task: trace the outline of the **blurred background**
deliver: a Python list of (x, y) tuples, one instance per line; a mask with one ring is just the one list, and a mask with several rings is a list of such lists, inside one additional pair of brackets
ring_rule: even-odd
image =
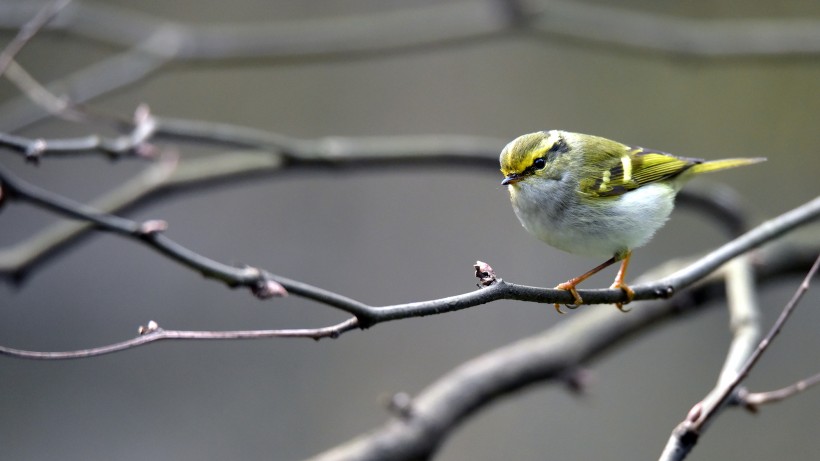
[[(508, 140), (531, 131), (556, 128), (601, 135), (625, 142), (694, 157), (766, 156), (767, 164), (712, 175), (698, 184), (723, 183), (737, 190), (755, 224), (817, 197), (820, 166), (820, 60), (817, 55), (706, 58), (649, 51), (551, 35), (518, 32), (398, 51), (298, 59), (258, 59), (172, 64), (135, 84), (90, 102), (93, 107), (127, 116), (145, 102), (156, 115), (233, 123), (299, 137), (464, 134)], [(165, 459), (305, 459), (382, 424), (387, 418), (381, 398), (401, 390), (413, 395), (464, 361), (563, 321), (550, 305), (502, 301), (450, 314), (387, 323), (320, 342), (297, 339), (232, 342), (162, 343), (88, 360), (43, 362), (0, 358), (0, 448), (8, 460)], [(561, 253), (535, 240), (518, 225), (497, 171), (392, 168), (362, 171), (304, 173), (255, 179), (173, 195), (128, 213), (132, 219), (167, 219), (169, 237), (212, 258), (229, 263), (254, 265), (376, 305), (431, 299), (475, 290), (472, 263), (486, 260), (506, 281), (550, 287), (601, 262)], [(555, 385), (537, 386), (492, 405), (459, 428), (440, 450), (439, 460), (656, 459), (674, 426), (714, 384), (730, 340), (724, 306), (666, 325), (617, 349), (591, 365), (592, 383), (580, 398)], [(203, 278), (134, 242), (97, 233), (30, 274), (22, 285), (0, 284), (0, 344), (32, 350), (71, 350), (124, 340), (150, 319), (166, 328), (208, 330), (319, 327), (345, 319), (342, 313), (294, 296), (262, 302)], [(815, 459), (819, 449), (820, 391), (814, 390), (751, 414), (727, 410), (702, 438), (690, 459)], [(312, 20), (435, 6), (435, 1), (142, 1), (108, 0), (102, 4), (187, 24), (271, 22), (311, 27)], [(88, 202), (144, 169), (145, 161), (113, 161), (94, 155), (45, 160), (35, 167), (4, 151), (1, 162), (37, 185)], [(820, 290), (814, 289), (748, 381), (752, 390), (771, 390), (818, 372)], [(739, 19), (820, 19), (820, 3), (811, 0), (778, 2), (721, 0), (672, 3), (633, 0), (617, 2), (620, 9), (686, 18)], [(48, 31), (36, 36), (17, 58), (39, 81), (49, 82), (123, 50), (115, 45)], [(669, 259), (708, 251), (726, 240), (717, 224), (683, 207), (648, 246), (634, 254), (631, 278)], [(0, 245), (10, 246), (55, 221), (55, 215), (13, 201), (0, 211)], [(49, 119), (14, 132), (33, 138), (92, 134), (92, 127)], [(796, 277), (761, 291), (767, 327), (800, 281)], [(0, 104), (20, 96), (11, 83), (1, 81)], [(615, 270), (590, 280), (586, 287), (608, 287)], [(817, 240), (816, 224), (790, 237)], [(179, 145), (181, 155), (200, 155), (203, 149)], [(6, 28), (0, 38), (6, 44), (16, 32)]]

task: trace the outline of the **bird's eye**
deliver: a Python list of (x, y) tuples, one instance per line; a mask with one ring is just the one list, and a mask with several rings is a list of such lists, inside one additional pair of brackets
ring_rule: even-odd
[(541, 157), (542, 158), (536, 158), (533, 162), (532, 164), (535, 169), (542, 169), (546, 167), (547, 162), (545, 158)]

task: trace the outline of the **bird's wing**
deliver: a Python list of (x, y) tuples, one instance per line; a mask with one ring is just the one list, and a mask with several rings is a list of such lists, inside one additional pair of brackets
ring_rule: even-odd
[(673, 177), (681, 173), (692, 166), (703, 162), (703, 160), (675, 156), (667, 153), (636, 147), (625, 146), (621, 153), (610, 153), (600, 174), (595, 174), (581, 180), (580, 187), (581, 192), (591, 196), (602, 197), (618, 196), (647, 184)]

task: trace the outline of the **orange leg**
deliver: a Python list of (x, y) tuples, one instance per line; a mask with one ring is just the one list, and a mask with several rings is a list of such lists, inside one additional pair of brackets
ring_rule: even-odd
[[(614, 281), (610, 288), (618, 288), (624, 291), (627, 297), (627, 303), (631, 302), (634, 298), (634, 292), (624, 281), (625, 276), (632, 252), (629, 250), (624, 258)], [(624, 303), (616, 303), (615, 306), (622, 312), (627, 312), (630, 310), (622, 308)]]
[[(626, 293), (628, 299), (626, 303), (615, 303), (616, 307), (623, 312), (628, 312), (629, 309), (623, 309), (623, 304), (631, 302), (634, 298), (634, 292), (624, 281), (632, 252), (628, 251), (624, 256), (620, 257), (616, 255), (598, 266), (583, 274), (558, 285), (554, 288), (569, 291), (573, 296), (575, 305), (566, 307), (573, 309), (582, 304), (583, 300), (576, 290), (576, 286), (584, 281), (593, 275), (620, 260), (622, 260), (622, 262), (614, 282), (609, 288), (618, 288), (622, 290)], [(560, 304), (555, 304), (555, 308), (559, 313), (563, 313), (560, 308)]]
[[(560, 284), (555, 287), (557, 289), (569, 291), (573, 296), (575, 305), (571, 306), (567, 306), (573, 309), (582, 304), (583, 302), (575, 287), (593, 275), (618, 261), (617, 256), (614, 256), (598, 266), (579, 276), (571, 279), (566, 282)], [(556, 303), (555, 307), (558, 312), (563, 314), (560, 308), (560, 305)], [(625, 261), (628, 261), (630, 252), (628, 253)], [(621, 270), (625, 271), (623, 263)]]

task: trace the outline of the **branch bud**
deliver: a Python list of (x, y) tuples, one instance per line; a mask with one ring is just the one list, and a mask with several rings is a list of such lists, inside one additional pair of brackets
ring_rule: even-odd
[(140, 336), (151, 333), (155, 332), (160, 329), (156, 321), (150, 320), (146, 326), (142, 326), (142, 325), (138, 327), (138, 333)]
[(273, 297), (284, 297), (288, 296), (287, 290), (279, 283), (271, 279), (263, 278), (258, 281), (255, 285), (251, 286), (252, 293), (259, 299), (267, 299)]
[(476, 261), (474, 265), (475, 272), (475, 276), (479, 279), (477, 286), (480, 288), (490, 286), (496, 283), (498, 279), (492, 267), (488, 264), (484, 262), (480, 261)]

